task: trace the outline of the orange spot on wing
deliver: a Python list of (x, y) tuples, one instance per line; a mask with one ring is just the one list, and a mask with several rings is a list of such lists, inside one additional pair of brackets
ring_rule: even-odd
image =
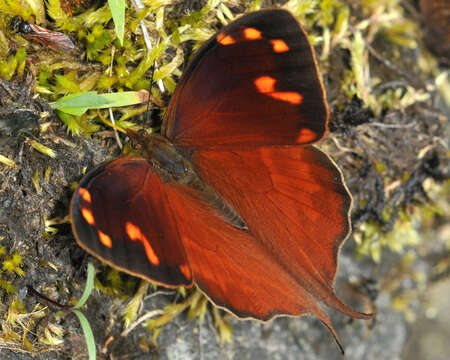
[(90, 204), (92, 203), (91, 195), (90, 195), (89, 191), (85, 188), (80, 188), (78, 191), (79, 194), (84, 201)]
[(98, 235), (100, 240), (103, 245), (109, 248), (112, 248), (112, 240), (110, 236), (106, 234), (99, 230), (98, 231)]
[(276, 81), (274, 78), (267, 76), (263, 76), (256, 79), (255, 79), (254, 83), (257, 89), (260, 93), (267, 93), (274, 92), (274, 85)]
[(269, 76), (263, 76), (255, 79), (254, 83), (258, 91), (259, 92), (278, 100), (284, 101), (296, 105), (300, 104), (302, 102), (303, 98), (301, 94), (297, 92), (283, 92), (275, 91), (275, 87), (276, 79)]
[(191, 273), (189, 268), (187, 264), (181, 264), (180, 266), (179, 264), (179, 269), (186, 279), (190, 279), (191, 277)]
[(273, 47), (273, 49), (275, 53), (281, 53), (286, 52), (290, 50), (288, 46), (283, 40), (279, 39), (270, 40), (270, 41)]
[(243, 31), (245, 39), (248, 40), (255, 40), (262, 39), (262, 36), (260, 31), (254, 28), (245, 28)]
[(154, 250), (150, 244), (149, 240), (146, 237), (141, 231), (139, 227), (129, 222), (126, 222), (126, 232), (129, 237), (132, 241), (140, 241), (144, 247), (146, 254), (147, 257), (152, 264), (156, 266), (160, 264), (160, 261)]
[(226, 35), (223, 33), (222, 33), (218, 35), (216, 39), (218, 43), (225, 46), (233, 44), (237, 43), (236, 42), (236, 40), (232, 37), (230, 35)]
[(302, 128), (298, 136), (297, 141), (299, 143), (307, 143), (315, 140), (318, 138), (317, 133), (307, 128)]
[(81, 210), (81, 213), (86, 222), (90, 225), (95, 225), (95, 221), (94, 216), (91, 210), (87, 208), (82, 207), (80, 210)]
[(92, 202), (91, 196), (88, 190), (84, 188), (79, 188), (78, 192), (82, 200), (79, 205), (82, 216), (89, 225), (95, 225), (95, 220), (90, 206)]
[(303, 99), (302, 95), (296, 92), (275, 92), (270, 94), (270, 96), (274, 98), (279, 100), (288, 102), (292, 104), (296, 105), (301, 103)]

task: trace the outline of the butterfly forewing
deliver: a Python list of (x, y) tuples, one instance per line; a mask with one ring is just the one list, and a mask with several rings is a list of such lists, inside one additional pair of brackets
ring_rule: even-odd
[(195, 148), (218, 148), (249, 147), (273, 145), (308, 144), (315, 142), (325, 134), (328, 113), (321, 82), (318, 75), (314, 57), (305, 34), (295, 19), (288, 12), (279, 10), (266, 10), (247, 15), (228, 25), (201, 47), (185, 71), (169, 106), (163, 126), (163, 133), (177, 145)]
[(166, 197), (163, 183), (146, 159), (135, 157), (125, 157), (96, 167), (82, 179), (72, 201), (71, 208), (72, 226), (79, 245), (106, 262), (132, 274), (169, 286), (192, 285), (192, 276), (183, 246), (180, 241), (176, 222)]

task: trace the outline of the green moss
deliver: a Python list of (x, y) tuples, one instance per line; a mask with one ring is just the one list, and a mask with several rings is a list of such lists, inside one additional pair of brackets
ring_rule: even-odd
[(24, 276), (24, 272), (21, 268), (22, 262), (22, 258), (20, 254), (16, 252), (9, 256), (8, 256), (3, 260), (2, 265), (2, 271), (4, 271), (8, 273), (15, 273), (20, 276)]
[(137, 283), (138, 279), (127, 276), (115, 269), (105, 265), (100, 268), (95, 280), (94, 287), (99, 291), (105, 294), (120, 298), (124, 301), (130, 299), (128, 298), (132, 295)]
[(0, 77), (6, 80), (11, 80), (14, 75), (22, 76), (24, 69), (26, 57), (26, 48), (21, 48), (14, 54), (12, 54), (7, 57), (6, 61), (0, 61)]
[(129, 327), (137, 318), (140, 307), (141, 308), (144, 297), (147, 293), (150, 283), (146, 281), (142, 280), (138, 289), (132, 298), (128, 303), (121, 313), (122, 317), (124, 321), (124, 326), (127, 330)]
[[(405, 253), (407, 249), (415, 247), (420, 244), (421, 238), (418, 231), (417, 223), (421, 220), (415, 216), (411, 215), (406, 211), (401, 211), (399, 217), (393, 229), (387, 233), (383, 232), (381, 225), (371, 220), (368, 221), (359, 227), (359, 231), (353, 235), (357, 244), (357, 257), (369, 256), (378, 264), (381, 260), (383, 250), (389, 250), (401, 254)], [(392, 217), (392, 210), (385, 208), (382, 215), (386, 222)]]
[(82, 135), (86, 137), (90, 137), (92, 133), (97, 132), (100, 128), (100, 126), (94, 123), (91, 118), (88, 114), (84, 114), (80, 116), (76, 116), (70, 115), (66, 113), (61, 112), (57, 112), (59, 117), (62, 121), (67, 127), (70, 132), (75, 135)]
[(39, 152), (51, 158), (56, 158), (57, 153), (52, 149), (42, 144), (35, 140), (28, 140), (27, 143), (33, 148)]
[(95, 61), (101, 55), (103, 51), (110, 52), (110, 48), (114, 39), (114, 33), (110, 30), (106, 30), (102, 25), (98, 24), (93, 27), (91, 31), (87, 33), (85, 39), (87, 55), (88, 60)]
[(14, 287), (10, 281), (0, 278), (0, 286), (8, 295), (13, 294), (17, 291), (15, 289)]

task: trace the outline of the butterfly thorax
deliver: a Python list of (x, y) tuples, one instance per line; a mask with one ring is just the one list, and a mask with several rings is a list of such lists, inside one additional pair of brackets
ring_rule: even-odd
[(192, 189), (191, 193), (214, 208), (217, 215), (235, 227), (241, 229), (247, 229), (247, 225), (234, 208), (230, 205), (210, 186), (201, 179), (196, 172), (192, 163), (184, 157), (170, 140), (160, 135), (150, 135), (143, 132), (137, 133), (129, 134), (133, 141), (137, 142), (142, 153), (165, 183), (172, 183), (186, 186)]

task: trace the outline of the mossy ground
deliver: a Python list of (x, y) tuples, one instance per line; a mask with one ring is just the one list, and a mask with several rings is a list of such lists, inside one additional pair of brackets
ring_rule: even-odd
[[(450, 188), (448, 139), (449, 135), (448, 59), (435, 57), (422, 43), (426, 25), (416, 1), (384, 0), (199, 1), (146, 0), (144, 10), (136, 12), (129, 3), (125, 20), (125, 38), (123, 46), (118, 43), (107, 3), (77, 2), (70, 17), (67, 11), (68, 1), (49, 0), (46, 8), (43, 1), (0, 0), (0, 118), (2, 122), (0, 145), (0, 266), (1, 322), (0, 348), (31, 354), (63, 358), (85, 353), (84, 341), (75, 318), (45, 307), (24, 291), (30, 284), (52, 299), (69, 305), (82, 293), (86, 255), (75, 244), (67, 218), (73, 185), (89, 167), (121, 154), (114, 132), (100, 121), (97, 112), (92, 110), (79, 117), (54, 113), (47, 103), (68, 94), (94, 90), (101, 92), (147, 89), (151, 89), (155, 132), (158, 122), (186, 62), (198, 46), (231, 18), (262, 7), (281, 6), (292, 11), (304, 26), (316, 51), (332, 114), (329, 136), (319, 145), (340, 164), (354, 200), (353, 219), (354, 234), (346, 248), (378, 291), (367, 290), (360, 278), (348, 279), (338, 286), (356, 289), (376, 304), (376, 295), (381, 292), (389, 296), (391, 308), (402, 313), (409, 322), (427, 306), (426, 291), (433, 283), (446, 278), (450, 272), (450, 246), (448, 232)], [(123, 323), (120, 311), (138, 287), (138, 281), (97, 264), (100, 269), (96, 285), (98, 290), (85, 307), (99, 345), (112, 335), (116, 339), (109, 349), (117, 357), (159, 352), (152, 336), (142, 328), (129, 338), (118, 339)], [(14, 15), (69, 33), (77, 47), (71, 53), (57, 53), (27, 41), (8, 27)], [(148, 109), (144, 106), (115, 110), (116, 123), (123, 128), (141, 126), (143, 121), (129, 118)], [(154, 49), (147, 51), (138, 26), (144, 18)], [(146, 307), (157, 309), (181, 296), (172, 293)], [(432, 240), (422, 235), (431, 228), (438, 232)], [(196, 304), (197, 312), (203, 313), (205, 303)], [(21, 117), (21, 125), (9, 120)], [(101, 110), (102, 116), (108, 118), (108, 111)]]

